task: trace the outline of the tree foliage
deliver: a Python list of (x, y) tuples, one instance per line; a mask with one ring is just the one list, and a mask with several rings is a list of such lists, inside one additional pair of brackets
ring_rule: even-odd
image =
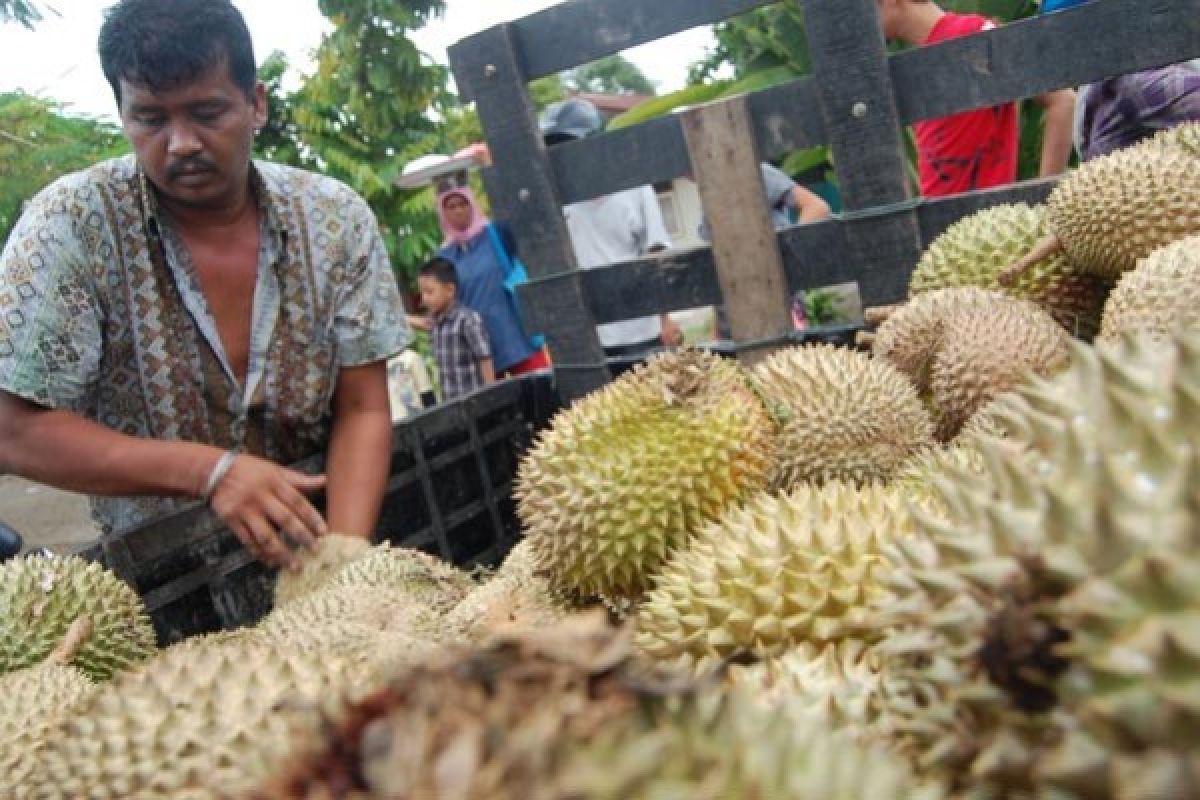
[(615, 54), (569, 71), (563, 75), (562, 82), (568, 90), (576, 92), (610, 94), (654, 95), (657, 87), (642, 71), (639, 67), (619, 54)]
[(91, 118), (65, 115), (61, 106), (53, 101), (15, 92), (0, 94), (0, 243), (6, 241), (24, 206), (39, 190), (59, 177), (103, 159), (127, 152), (128, 147), (118, 129), (111, 125)]
[[(35, 23), (40, 21), (44, 18), (41, 8), (31, 0), (0, 0), (0, 24), (15, 22), (29, 29), (33, 28)], [(52, 8), (46, 7), (53, 13), (57, 13)]]

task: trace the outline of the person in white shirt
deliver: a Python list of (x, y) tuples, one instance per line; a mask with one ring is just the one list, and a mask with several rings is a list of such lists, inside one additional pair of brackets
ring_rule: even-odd
[[(589, 269), (637, 259), (668, 249), (671, 245), (656, 195), (651, 186), (643, 186), (569, 205), (563, 210), (574, 253), (580, 269)], [(601, 343), (610, 358), (642, 355), (660, 346), (675, 346), (682, 343), (682, 333), (667, 313), (598, 325), (597, 330)], [(582, 138), (601, 131), (603, 124), (594, 105), (580, 98), (572, 98), (547, 108), (541, 120), (541, 129), (547, 146)]]

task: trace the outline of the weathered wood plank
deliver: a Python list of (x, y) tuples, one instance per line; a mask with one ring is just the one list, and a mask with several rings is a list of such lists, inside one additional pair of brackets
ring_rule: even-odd
[(690, 173), (690, 165), (678, 115), (669, 115), (634, 127), (549, 148), (549, 155), (563, 204), (570, 204), (628, 189), (673, 179)]
[(825, 120), (820, 112), (819, 89), (815, 78), (805, 77), (794, 81), (749, 95), (747, 101), (751, 113), (754, 132), (762, 156), (767, 159), (776, 159), (796, 150), (814, 147), (828, 142)]
[(708, 25), (770, 3), (776, 0), (603, 0), (572, 0), (526, 17), (515, 23), (517, 38), (529, 80), (572, 68), (675, 33), (699, 26)]
[(1100, 0), (1066, 11), (1006, 25), (988, 32), (898, 54), (891, 59), (891, 74), (902, 121), (907, 123), (993, 105), (1114, 76), (1200, 57), (1200, 0)]
[[(488, 174), (488, 192), (493, 204), (512, 225), (531, 278), (578, 269), (561, 210), (562, 205), (526, 85), (528, 76), (520, 64), (511, 26), (498, 26), (475, 36), (451, 48), (450, 57), (459, 87), (469, 87), (491, 149), (500, 156)], [(554, 360), (566, 363), (597, 365), (590, 369), (572, 370), (560, 376), (559, 387), (566, 399), (580, 396), (608, 381), (609, 375), (595, 328), (590, 322), (582, 296), (574, 284), (565, 283), (555, 300), (561, 315), (543, 322), (539, 331), (545, 334)]]
[[(745, 98), (736, 98), (687, 111), (682, 116), (682, 127), (712, 235), (712, 252), (734, 342), (747, 342), (782, 335), (791, 329), (790, 305), (782, 261), (776, 241), (760, 167), (760, 161)], [(738, 358), (753, 365), (771, 354), (770, 347), (741, 354)]]
[[(802, 4), (822, 113), (833, 151), (843, 203), (849, 211), (887, 206), (909, 201), (913, 196), (907, 173), (903, 136), (891, 83), (887, 55), (874, 0), (843, 0), (835, 4), (823, 0), (803, 0)], [(839, 257), (865, 269), (858, 283), (864, 303), (879, 304), (893, 302), (903, 296), (905, 280), (876, 266), (894, 256), (915, 264), (920, 252), (920, 233), (915, 211), (884, 218), (847, 223), (846, 245)]]

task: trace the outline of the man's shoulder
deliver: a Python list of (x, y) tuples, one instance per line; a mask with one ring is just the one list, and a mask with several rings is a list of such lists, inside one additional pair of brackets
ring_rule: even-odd
[(29, 208), (35, 213), (65, 212), (74, 208), (81, 202), (85, 205), (99, 201), (102, 195), (133, 190), (138, 180), (136, 161), (132, 155), (126, 155), (96, 163), (86, 168), (59, 177), (39, 191), (31, 200)]
[(267, 190), (273, 195), (283, 198), (297, 198), (312, 201), (331, 201), (340, 205), (351, 204), (368, 210), (368, 205), (359, 193), (338, 179), (308, 170), (268, 161), (254, 160), (254, 166)]
[(978, 14), (972, 14), (947, 11), (941, 17), (924, 44), (934, 44), (953, 39), (972, 35), (996, 27), (996, 23), (988, 17)]

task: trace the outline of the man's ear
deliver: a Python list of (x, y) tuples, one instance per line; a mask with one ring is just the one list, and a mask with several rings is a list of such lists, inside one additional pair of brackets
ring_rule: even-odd
[(266, 88), (262, 82), (257, 82), (254, 91), (254, 123), (256, 130), (265, 126), (268, 120), (268, 108)]

